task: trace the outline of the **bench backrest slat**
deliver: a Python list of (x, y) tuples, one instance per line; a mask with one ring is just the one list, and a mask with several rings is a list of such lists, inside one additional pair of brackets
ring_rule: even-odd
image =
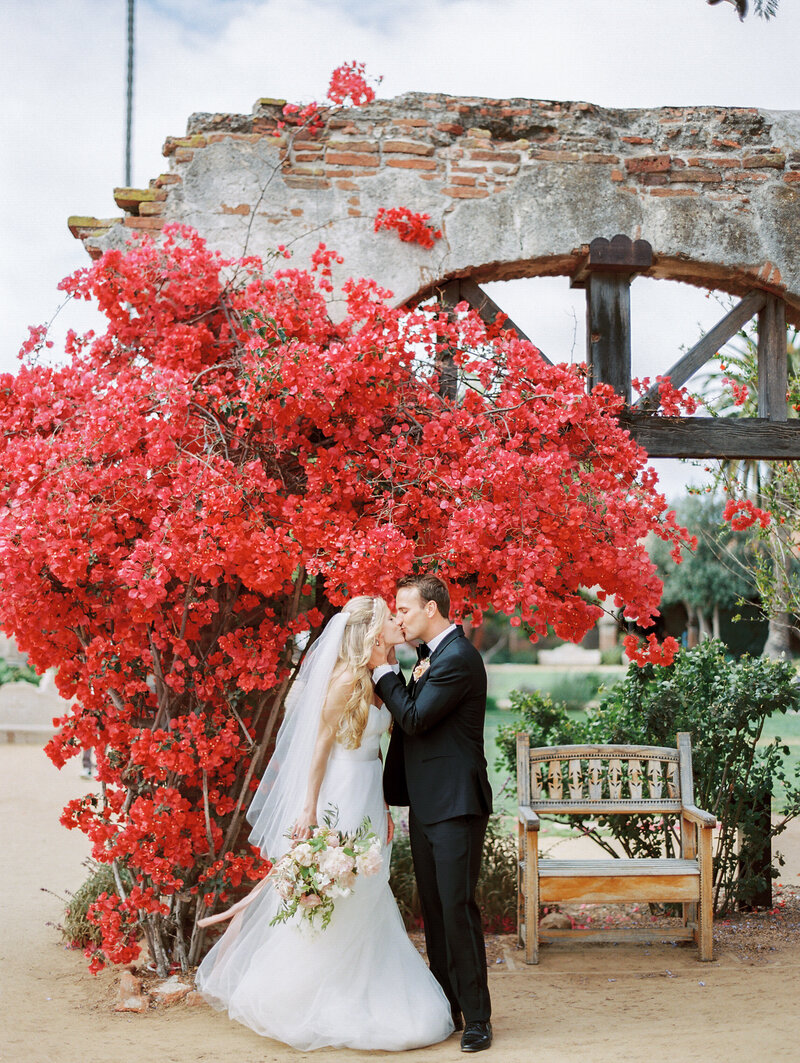
[(643, 813), (672, 813), (680, 811), (682, 803), (693, 803), (693, 791), (690, 738), (688, 734), (680, 733), (676, 747), (661, 747), (614, 745), (571, 745), (530, 748), (528, 735), (517, 734), (518, 801), (540, 813), (608, 814), (636, 811)]

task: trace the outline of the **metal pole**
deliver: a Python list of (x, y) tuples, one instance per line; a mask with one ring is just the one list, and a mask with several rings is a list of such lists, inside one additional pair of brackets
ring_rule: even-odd
[(135, 0), (127, 0), (127, 97), (126, 120), (125, 167), (125, 187), (130, 187), (132, 183), (132, 121), (133, 97), (134, 47), (134, 18)]

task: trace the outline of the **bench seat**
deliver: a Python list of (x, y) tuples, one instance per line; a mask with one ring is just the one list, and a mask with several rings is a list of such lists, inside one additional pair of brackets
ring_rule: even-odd
[(671, 902), (697, 902), (700, 897), (700, 869), (697, 860), (622, 859), (580, 861), (540, 859), (539, 864), (539, 897), (541, 903), (625, 903), (631, 901), (664, 903)]

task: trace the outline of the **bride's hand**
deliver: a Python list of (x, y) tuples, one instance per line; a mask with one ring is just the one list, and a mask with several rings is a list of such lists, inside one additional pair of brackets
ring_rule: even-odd
[(371, 671), (380, 666), (388, 663), (388, 656), (386, 644), (383, 636), (379, 635), (376, 639), (367, 666)]
[(307, 840), (311, 835), (312, 830), (316, 825), (316, 815), (314, 810), (304, 809), (292, 827), (290, 836), (293, 841)]

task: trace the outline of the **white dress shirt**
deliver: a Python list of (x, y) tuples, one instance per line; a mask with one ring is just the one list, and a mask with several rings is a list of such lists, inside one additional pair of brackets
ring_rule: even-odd
[(430, 657), (440, 643), (444, 640), (447, 635), (456, 630), (456, 626), (453, 622), (445, 629), (428, 642), (428, 656)]

